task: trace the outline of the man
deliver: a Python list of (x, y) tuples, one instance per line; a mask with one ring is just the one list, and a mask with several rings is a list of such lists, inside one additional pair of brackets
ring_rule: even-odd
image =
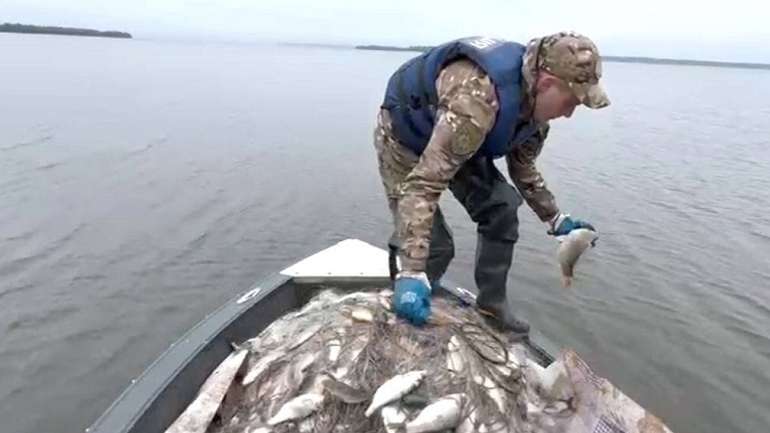
[[(389, 81), (375, 131), (375, 142), (380, 172), (396, 228), (390, 242), (392, 265), (397, 251), (402, 268), (394, 278), (394, 307), (398, 315), (418, 325), (425, 323), (430, 314), (431, 285), (436, 287), (454, 255), (453, 239), (438, 205), (440, 194), (448, 188), (478, 225), (475, 276), (478, 291), (477, 306), (495, 324), (519, 333), (528, 333), (529, 324), (516, 318), (506, 300), (506, 281), (518, 235), (517, 210), (523, 198), (546, 225), (550, 235), (560, 236), (582, 227), (593, 229), (591, 225), (561, 212), (535, 165), (548, 131), (548, 120), (570, 116), (578, 104), (597, 109), (610, 104), (598, 82), (601, 75), (601, 61), (596, 45), (589, 39), (574, 32), (563, 32), (532, 40), (526, 47), (516, 43), (486, 38), (465, 38), (439, 46), (407, 62), (395, 72)], [(493, 159), (505, 157), (515, 190), (494, 166)]]

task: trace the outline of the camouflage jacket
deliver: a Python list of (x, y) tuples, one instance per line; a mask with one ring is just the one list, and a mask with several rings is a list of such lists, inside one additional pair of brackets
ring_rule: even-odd
[[(439, 103), (433, 133), (425, 150), (399, 185), (396, 221), (398, 235), (401, 241), (401, 257), (403, 269), (407, 271), (424, 271), (429, 252), (430, 236), (433, 217), (441, 193), (447, 189), (450, 181), (462, 164), (472, 157), (494, 125), (498, 104), (493, 83), (479, 67), (469, 60), (463, 59), (451, 63), (442, 70), (436, 81)], [(547, 122), (539, 125), (538, 132), (528, 141), (512, 150), (506, 157), (510, 178), (525, 200), (543, 222), (551, 220), (559, 211), (555, 201), (534, 161), (540, 153), (549, 128)], [(531, 97), (525, 96), (519, 122), (526, 123), (531, 122)], [(531, 74), (524, 74), (524, 95), (530, 95), (528, 91)]]

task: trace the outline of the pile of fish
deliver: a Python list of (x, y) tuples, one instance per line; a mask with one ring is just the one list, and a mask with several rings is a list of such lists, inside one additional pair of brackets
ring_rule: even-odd
[(286, 314), (254, 338), (239, 345), (207, 379), (195, 400), (166, 431), (170, 433), (365, 432), (410, 433), (455, 431), (469, 432), (669, 432), (661, 422), (593, 373), (573, 351), (566, 351), (546, 369), (530, 359), (527, 342), (490, 329), (473, 307), (453, 298), (434, 297), (431, 320), (426, 326), (417, 328), (395, 317), (391, 305), (391, 290), (346, 293), (323, 289), (300, 310)]

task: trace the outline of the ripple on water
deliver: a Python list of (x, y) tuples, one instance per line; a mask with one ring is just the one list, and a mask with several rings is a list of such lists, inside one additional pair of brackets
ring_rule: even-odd
[(22, 141), (8, 145), (4, 147), (0, 147), (0, 151), (9, 151), (17, 149), (22, 148), (33, 146), (38, 146), (49, 142), (54, 139), (54, 134), (48, 134), (28, 140)]

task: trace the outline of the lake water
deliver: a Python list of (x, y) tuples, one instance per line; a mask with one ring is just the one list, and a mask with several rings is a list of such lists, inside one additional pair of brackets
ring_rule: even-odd
[[(413, 53), (383, 52), (285, 46), (189, 43), (1, 34), (0, 39), (0, 426), (3, 433), (76, 432), (87, 427), (138, 374), (191, 325), (263, 276), (342, 239), (352, 236), (384, 247), (391, 225), (371, 143), (374, 119), (388, 76)], [(520, 210), (521, 235), (508, 287), (520, 313), (550, 340), (577, 350), (599, 372), (666, 421), (677, 432), (764, 432), (770, 424), (770, 172), (770, 71), (699, 67), (606, 63), (605, 85), (614, 105), (597, 113), (579, 109), (572, 119), (555, 121), (539, 163), (562, 208), (595, 224), (601, 233), (600, 245), (581, 261), (573, 289), (560, 288), (553, 241), (526, 205)], [(458, 249), (449, 277), (471, 288), (476, 229), (449, 193), (442, 200)]]

